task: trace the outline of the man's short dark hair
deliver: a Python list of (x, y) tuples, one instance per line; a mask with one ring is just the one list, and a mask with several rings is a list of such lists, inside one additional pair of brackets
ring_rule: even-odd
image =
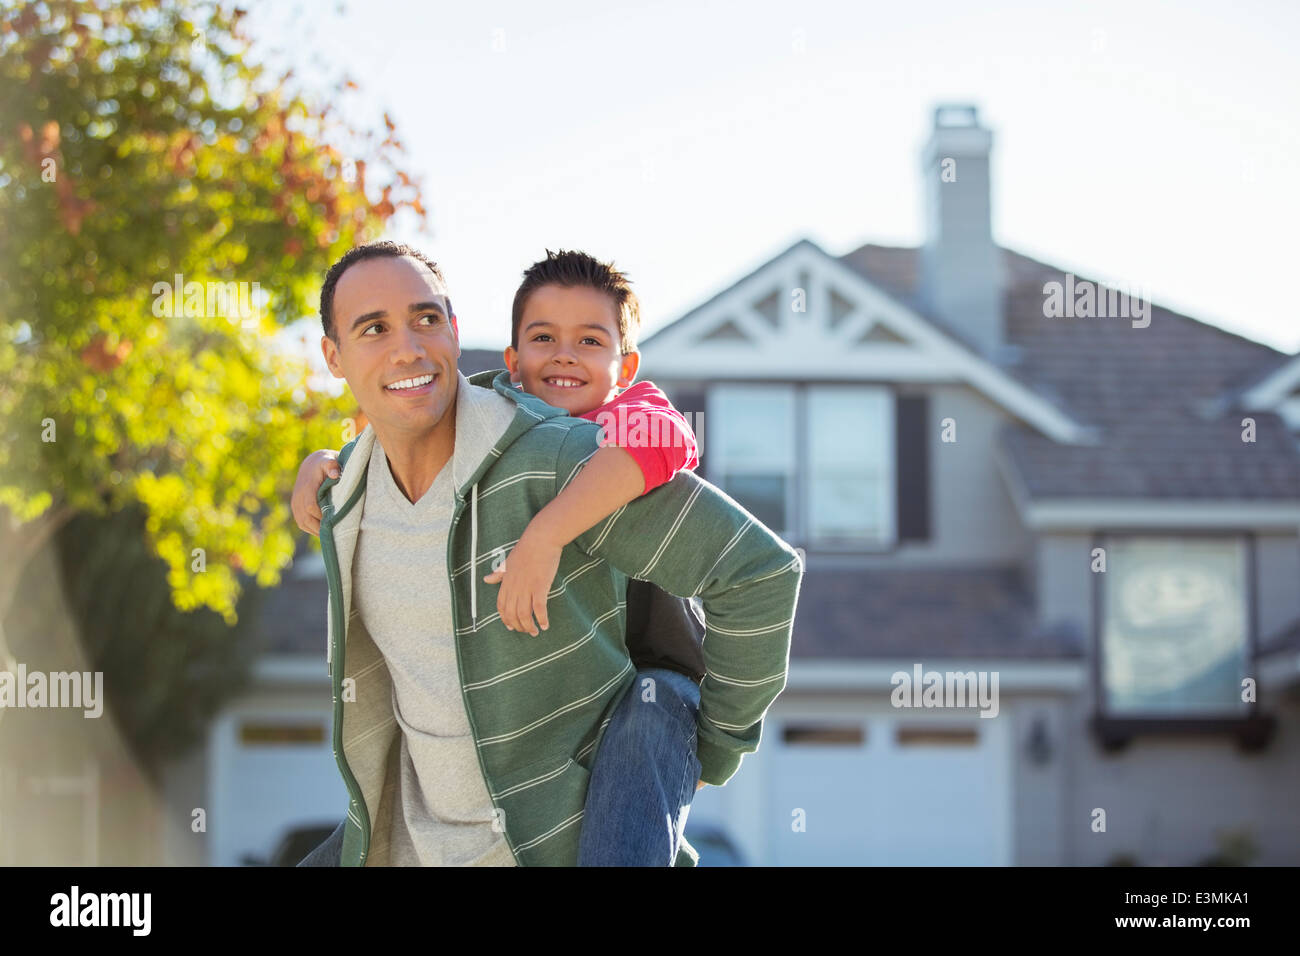
[(636, 338), (641, 324), (639, 302), (626, 275), (614, 268), (613, 263), (605, 263), (584, 252), (563, 250), (553, 253), (547, 249), (546, 257), (527, 268), (513, 301), (511, 346), (517, 350), (520, 326), (528, 298), (538, 289), (547, 285), (591, 288), (610, 296), (617, 311), (621, 355), (636, 351)]
[[(425, 264), (437, 278), (445, 291), (447, 287), (446, 281), (437, 263), (422, 252), (406, 244), (387, 240), (380, 240), (355, 247), (346, 253), (332, 265), (326, 276), (320, 298), (320, 314), (324, 334), (339, 344), (333, 313), (335, 289), (340, 278), (347, 269), (357, 262), (375, 258), (390, 257), (396, 258), (410, 256)], [(453, 312), (450, 298), (447, 296), (447, 307), (449, 314)]]

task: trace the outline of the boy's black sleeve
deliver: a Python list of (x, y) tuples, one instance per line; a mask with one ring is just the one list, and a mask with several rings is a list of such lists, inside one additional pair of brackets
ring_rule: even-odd
[(705, 666), (701, 647), (706, 628), (689, 600), (677, 597), (647, 581), (629, 579), (626, 594), (626, 614), (627, 620), (626, 643), (630, 658), (637, 668), (666, 668), (689, 676), (698, 684), (704, 679)]

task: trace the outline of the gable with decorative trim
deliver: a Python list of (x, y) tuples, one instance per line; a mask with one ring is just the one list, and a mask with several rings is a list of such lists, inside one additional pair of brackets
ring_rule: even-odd
[(1083, 444), (1096, 440), (1091, 430), (936, 327), (932, 323), (807, 240), (802, 240), (707, 302), (642, 342), (642, 364), (677, 379), (724, 380), (923, 382), (964, 382), (1058, 443)]

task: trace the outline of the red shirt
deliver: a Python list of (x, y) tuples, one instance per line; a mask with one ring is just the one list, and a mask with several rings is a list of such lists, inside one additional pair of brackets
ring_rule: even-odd
[(603, 426), (604, 432), (599, 442), (601, 446), (612, 444), (622, 448), (632, 456), (640, 468), (645, 480), (643, 495), (669, 481), (680, 470), (697, 468), (699, 463), (695, 437), (686, 418), (671, 405), (664, 393), (648, 380), (633, 385), (605, 404), (577, 417), (593, 421)]

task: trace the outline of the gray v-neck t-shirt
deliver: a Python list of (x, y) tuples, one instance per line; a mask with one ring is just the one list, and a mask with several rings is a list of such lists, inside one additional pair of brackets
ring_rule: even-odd
[(450, 458), (426, 493), (415, 504), (409, 501), (394, 480), (385, 452), (376, 439), (369, 463), (367, 489), (353, 566), (355, 603), (363, 622), (383, 656), (392, 678), (394, 715), (400, 727), (400, 799), (392, 815), (391, 861), (394, 866), (512, 866), (517, 864), (502, 832), (493, 829), (493, 806), (478, 759), (460, 684), (446, 560), (447, 538), (454, 511), (453, 464)]

